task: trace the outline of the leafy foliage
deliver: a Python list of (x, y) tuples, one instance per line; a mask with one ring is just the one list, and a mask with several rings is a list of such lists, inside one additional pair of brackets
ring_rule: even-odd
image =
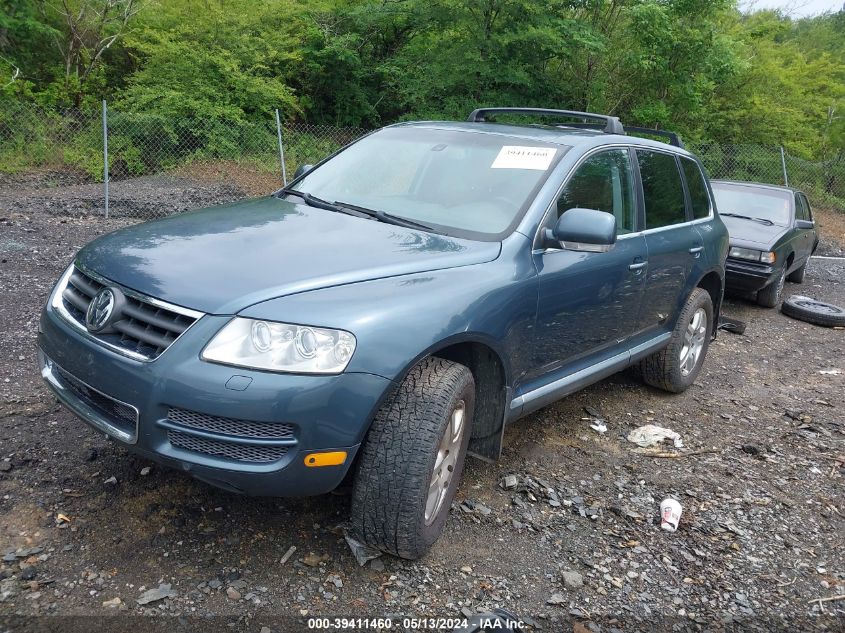
[(472, 108), (485, 105), (528, 105), (590, 110), (616, 114), (629, 124), (674, 129), (693, 142), (783, 144), (793, 154), (808, 159), (845, 160), (845, 11), (797, 21), (772, 11), (740, 14), (736, 0), (337, 0), (248, 2), (233, 0), (0, 0), (0, 99), (39, 103), (52, 108), (87, 108), (106, 98), (118, 116), (133, 119), (133, 127), (115, 120), (114, 150), (127, 174), (150, 168), (156, 142), (179, 158), (232, 157), (239, 146), (271, 131), (254, 122), (268, 120), (276, 107), (286, 119), (312, 123), (368, 127), (406, 118), (463, 118)]

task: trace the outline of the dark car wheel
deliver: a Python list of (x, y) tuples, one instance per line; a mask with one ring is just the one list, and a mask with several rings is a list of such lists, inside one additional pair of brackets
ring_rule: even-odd
[(363, 445), (354, 481), (351, 514), (353, 530), (368, 545), (403, 558), (415, 559), (425, 554), (442, 532), (461, 475), (471, 431), (475, 400), (475, 386), (472, 374), (467, 367), (444, 359), (428, 358), (416, 365), (379, 410)]
[(691, 294), (681, 312), (669, 343), (667, 347), (641, 361), (641, 371), (643, 379), (649, 385), (674, 393), (683, 392), (694, 382), (700, 371), (709, 346), (713, 320), (713, 307), (709, 292), (697, 287)]
[(757, 292), (757, 303), (763, 307), (772, 308), (777, 306), (781, 299), (785, 283), (786, 275), (785, 269), (781, 269), (777, 277), (774, 281)]
[(787, 278), (788, 282), (799, 284), (803, 283), (805, 277), (807, 262), (806, 262), (799, 268), (790, 273)]
[(806, 296), (794, 295), (787, 298), (782, 304), (781, 311), (788, 316), (813, 324), (830, 327), (845, 327), (845, 309), (838, 306), (815, 300)]

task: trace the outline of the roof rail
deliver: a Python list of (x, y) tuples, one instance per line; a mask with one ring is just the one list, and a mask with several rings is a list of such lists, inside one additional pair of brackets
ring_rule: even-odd
[(603, 130), (605, 133), (618, 134), (625, 134), (624, 129), (618, 117), (592, 113), (564, 110), (536, 108), (494, 107), (492, 108), (482, 108), (474, 110), (468, 118), (468, 122), (482, 122), (486, 121), (486, 115), (498, 113), (503, 114), (519, 114), (543, 116), (563, 116), (586, 119), (591, 119), (604, 122)]
[[(670, 144), (683, 149), (684, 145), (679, 135), (675, 132), (664, 130), (633, 126), (624, 125), (624, 132), (626, 135), (630, 133), (641, 134), (664, 137), (668, 139)], [(602, 130), (603, 126), (599, 124), (583, 122), (560, 124), (559, 127), (571, 127), (587, 129)]]
[(631, 132), (648, 135), (664, 137), (669, 140), (670, 144), (680, 148), (684, 148), (684, 145), (680, 137), (677, 133), (670, 131), (640, 127), (630, 126), (624, 126), (625, 132), (627, 133)]

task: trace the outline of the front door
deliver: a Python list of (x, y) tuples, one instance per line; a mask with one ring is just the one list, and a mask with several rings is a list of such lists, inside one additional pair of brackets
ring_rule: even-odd
[(572, 251), (553, 248), (536, 251), (534, 257), (539, 276), (539, 305), (534, 351), (535, 363), (534, 376), (542, 375), (586, 356), (619, 347), (634, 332), (643, 290), (646, 265), (646, 246), (644, 237), (636, 233), (636, 210), (633, 172), (628, 150), (620, 148), (595, 153), (578, 167), (565, 186), (547, 223), (552, 225), (562, 213), (572, 208), (588, 208), (612, 213), (617, 219), (617, 242), (611, 250), (601, 253)]
[[(810, 257), (815, 242), (816, 234), (814, 229), (795, 229), (799, 235), (795, 243), (795, 264), (804, 263)], [(802, 192), (795, 193), (796, 220), (814, 221), (811, 212), (808, 201)], [(793, 268), (799, 268), (796, 264)]]

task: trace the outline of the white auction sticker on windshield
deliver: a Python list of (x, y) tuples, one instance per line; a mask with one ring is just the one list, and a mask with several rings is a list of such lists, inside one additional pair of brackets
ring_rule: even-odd
[(547, 170), (555, 155), (556, 148), (533, 147), (527, 146), (503, 146), (496, 158), (491, 166), (494, 169), (518, 169)]

